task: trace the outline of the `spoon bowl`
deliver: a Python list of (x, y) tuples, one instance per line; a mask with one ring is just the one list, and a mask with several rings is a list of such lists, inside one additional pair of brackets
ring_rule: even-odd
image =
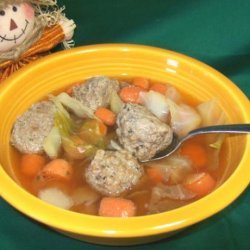
[(203, 127), (190, 131), (188, 134), (183, 137), (179, 138), (174, 132), (173, 137), (171, 144), (167, 147), (167, 148), (160, 152), (155, 155), (152, 159), (145, 160), (139, 161), (143, 163), (159, 160), (169, 156), (175, 152), (181, 146), (183, 142), (197, 135), (208, 134), (214, 133), (233, 134), (243, 134), (250, 133), (250, 124), (227, 124), (225, 125), (219, 125)]

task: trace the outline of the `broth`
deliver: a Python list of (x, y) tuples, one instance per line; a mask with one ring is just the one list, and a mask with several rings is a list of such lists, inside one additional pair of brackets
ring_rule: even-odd
[[(144, 170), (144, 174), (138, 183), (128, 190), (121, 193), (119, 197), (132, 201), (136, 207), (136, 216), (139, 216), (167, 211), (186, 205), (202, 197), (199, 195), (193, 195), (190, 190), (187, 191), (184, 184), (188, 183), (188, 176), (194, 176), (201, 173), (209, 174), (217, 184), (211, 190), (217, 187), (224, 173), (227, 163), (227, 147), (225, 141), (219, 150), (209, 146), (206, 139), (210, 136), (198, 136), (189, 140), (183, 144), (178, 151), (169, 158), (146, 164), (141, 164)], [(72, 179), (68, 181), (53, 179), (41, 182), (37, 176), (33, 177), (26, 176), (21, 170), (21, 162), (22, 154), (16, 150), (19, 158), (20, 165), (16, 165), (13, 170), (19, 183), (29, 192), (36, 196), (39, 196), (39, 192), (45, 188), (55, 188), (60, 190), (69, 197), (74, 200), (73, 204), (69, 209), (75, 212), (94, 215), (98, 215), (99, 208), (102, 198), (107, 196), (97, 191), (87, 183), (84, 174), (86, 167), (90, 164), (90, 160), (79, 160), (73, 159), (62, 150), (58, 158), (66, 159), (74, 169)], [(206, 162), (205, 166), (197, 167), (190, 157), (183, 153), (185, 148), (193, 144), (197, 144), (205, 152), (206, 158)], [(199, 101), (181, 92), (182, 103), (194, 108), (199, 105)], [(172, 163), (168, 162), (172, 160), (174, 161), (179, 160), (189, 162), (188, 170), (178, 169), (179, 165), (172, 167), (171, 171), (166, 171)], [(158, 182), (147, 171), (152, 168), (156, 168), (163, 173), (163, 179)], [(117, 138), (114, 134), (116, 126), (108, 127), (108, 135), (112, 138)], [(132, 79), (118, 79), (124, 81), (131, 83)], [(49, 157), (44, 155), (46, 162), (50, 161)], [(172, 188), (166, 190), (165, 187)], [(160, 195), (156, 192), (162, 192)], [(154, 81), (149, 84), (154, 84)]]

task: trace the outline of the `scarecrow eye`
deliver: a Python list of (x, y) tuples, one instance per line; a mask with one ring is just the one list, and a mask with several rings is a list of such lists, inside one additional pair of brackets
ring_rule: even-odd
[(15, 6), (13, 6), (12, 9), (15, 13), (17, 11), (17, 7)]
[(0, 10), (0, 16), (4, 16), (5, 15), (5, 11), (4, 10)]

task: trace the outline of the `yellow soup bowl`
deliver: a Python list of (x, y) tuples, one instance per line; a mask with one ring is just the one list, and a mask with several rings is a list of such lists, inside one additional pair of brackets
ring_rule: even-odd
[(210, 100), (216, 98), (228, 117), (228, 123), (250, 123), (250, 106), (249, 101), (236, 85), (220, 73), (205, 64), (186, 56), (170, 51), (147, 46), (123, 44), (104, 44), (100, 45), (86, 46), (52, 54), (26, 66), (11, 76), (0, 85), (0, 160), (1, 166), (0, 170), (1, 196), (9, 203), (24, 214), (54, 229), (72, 237), (86, 241), (100, 244), (121, 245), (136, 244), (150, 242), (171, 235), (179, 230), (201, 221), (213, 215), (233, 202), (244, 190), (248, 186), (250, 178), (250, 135), (242, 135), (231, 137), (228, 141), (227, 167), (224, 175), (225, 181), (214, 191), (205, 197), (190, 204), (174, 210), (157, 214), (128, 218), (111, 218), (86, 215), (61, 209), (44, 202), (27, 192), (18, 184), (13, 169), (18, 159), (13, 149), (10, 145), (10, 136), (12, 127), (17, 117), (21, 114), (32, 104), (44, 98), (50, 93), (57, 92), (74, 83), (96, 75), (104, 75), (112, 77), (126, 77), (143, 76), (154, 81), (169, 83), (176, 87), (184, 94), (202, 101)]

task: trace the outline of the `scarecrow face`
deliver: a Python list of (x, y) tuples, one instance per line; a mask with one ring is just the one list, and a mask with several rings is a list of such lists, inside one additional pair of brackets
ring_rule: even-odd
[(32, 30), (34, 26), (34, 10), (32, 6), (27, 3), (22, 3), (20, 4), (12, 4), (8, 5), (6, 9), (0, 9), (0, 52), (6, 52), (19, 45), (24, 41), (27, 36)]

